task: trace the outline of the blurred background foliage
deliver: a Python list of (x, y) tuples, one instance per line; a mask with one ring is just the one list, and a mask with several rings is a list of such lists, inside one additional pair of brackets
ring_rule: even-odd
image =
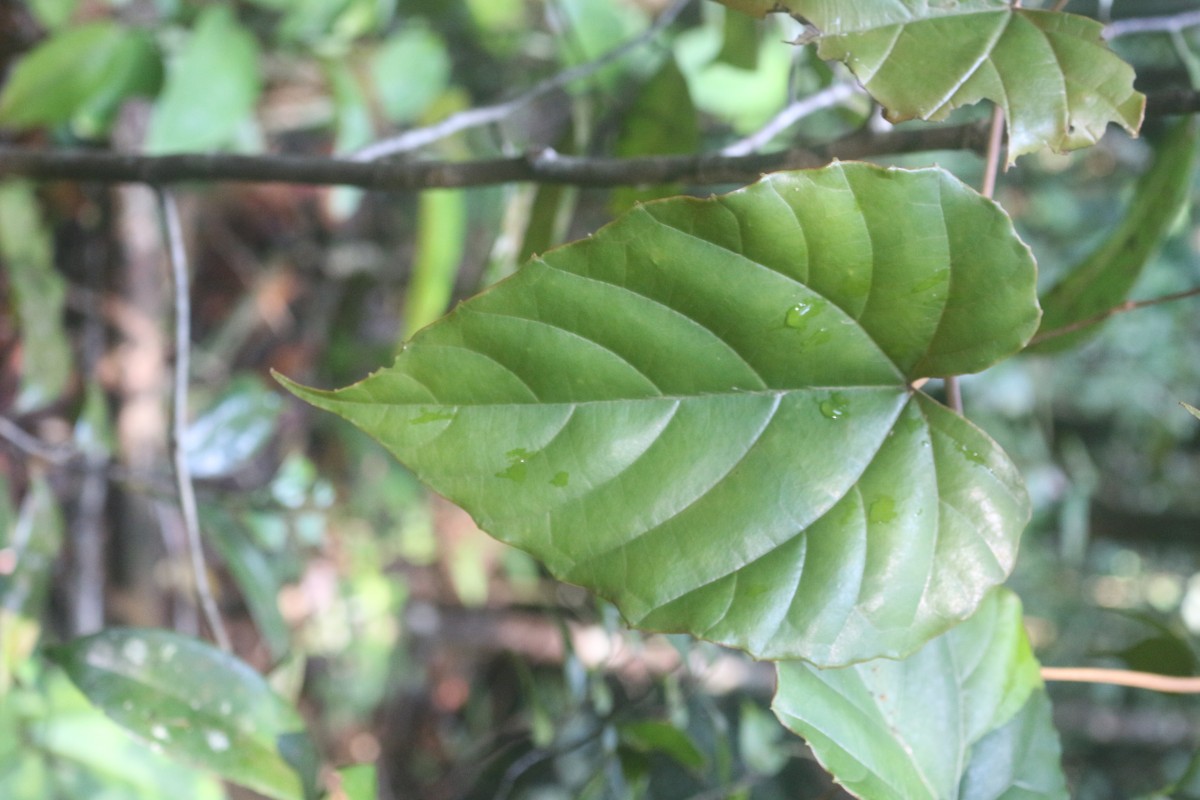
[[(452, 303), (509, 274), (529, 256), (591, 231), (634, 203), (676, 192), (710, 193), (730, 186), (618, 188), (509, 185), (411, 195), (294, 187), (195, 187), (181, 193), (194, 274), (192, 421), (183, 438), (199, 485), (211, 568), (237, 652), (303, 709), (329, 765), (377, 764), (382, 798), (813, 798), (837, 796), (801, 741), (785, 733), (767, 710), (771, 674), (734, 654), (680, 637), (647, 637), (625, 630), (611, 607), (549, 580), (531, 559), (484, 536), (462, 512), (428, 493), (378, 446), (334, 419), (283, 399), (268, 370), (326, 386), (356, 381)], [(685, 3), (676, 22), (605, 66), (533, 96), (528, 89), (647, 33), (670, 4), (659, 0), (29, 0), (0, 0), (0, 140), (154, 153), (213, 151), (339, 154), (482, 107), (519, 98), (505, 118), (427, 143), (401, 157), (458, 159), (553, 149), (579, 155), (650, 155), (736, 148), (794, 103), (848, 79), (786, 41), (800, 32), (789, 20), (752, 21), (705, 2)], [(157, 220), (146, 212), (145, 189), (0, 184), (0, 479), (0, 797), (199, 798), (248, 795), (171, 761), (114, 727), (42, 654), (43, 647), (114, 624), (198, 630), (163, 442), (167, 304)], [(1046, 664), (1100, 664), (1196, 675), (1200, 598), (1200, 426), (1178, 403), (1200, 404), (1200, 314), (1188, 299), (1116, 316), (1094, 337), (1066, 353), (1022, 356), (964, 382), (967, 412), (1021, 464), (1037, 507), (1012, 584), (1022, 594), (1038, 654)], [(1200, 797), (1194, 702), (1111, 687), (1054, 685), (1051, 689), (1077, 798)], [(1168, 131), (1152, 119), (1140, 141), (1116, 134), (1074, 156), (1028, 156), (1002, 177), (998, 197), (1036, 253), (1047, 289), (1094, 249), (1135, 203), (1135, 184)], [(1132, 293), (1150, 298), (1200, 286), (1194, 180)], [(1125, 37), (1116, 43), (1150, 89), (1195, 85), (1200, 29)], [(865, 98), (850, 92), (752, 146), (823, 143), (879, 121)], [(1070, 10), (1119, 17), (1174, 13), (1194, 4), (1158, 0), (1071, 3)], [(983, 166), (974, 154), (938, 152), (892, 158), (903, 165), (939, 163), (977, 185)]]

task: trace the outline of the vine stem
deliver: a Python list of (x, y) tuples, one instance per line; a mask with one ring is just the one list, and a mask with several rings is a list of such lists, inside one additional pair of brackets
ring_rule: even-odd
[(1104, 668), (1076, 667), (1041, 667), (1041, 675), (1044, 681), (1095, 683), (1124, 686), (1168, 693), (1183, 694), (1200, 694), (1200, 677), (1179, 677), (1127, 670)]
[(1033, 337), (1029, 342), (1030, 346), (1079, 331), (1100, 323), (1119, 314), (1147, 307), (1163, 304), (1196, 296), (1200, 296), (1200, 286), (1191, 289), (1141, 301), (1128, 300), (1118, 305), (1105, 310), (1088, 318), (1041, 333)]
[(189, 272), (178, 208), (172, 194), (160, 188), (155, 188), (168, 251), (168, 258), (174, 291), (175, 321), (175, 350), (170, 435), (174, 472), (183, 524), (188, 544), (195, 594), (214, 639), (222, 650), (231, 652), (231, 644), (215, 601), (209, 581), (200, 530), (196, 497), (182, 436), (187, 425), (187, 400), (190, 366), (190, 289)]

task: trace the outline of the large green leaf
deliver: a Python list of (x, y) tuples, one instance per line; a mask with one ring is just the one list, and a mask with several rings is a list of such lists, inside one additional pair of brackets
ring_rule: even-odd
[(1031, 347), (1030, 351), (1045, 352), (1057, 351), (1077, 345), (1099, 330), (1100, 315), (1118, 305), (1125, 299), (1185, 205), (1189, 202), (1198, 127), (1189, 117), (1178, 122), (1158, 146), (1154, 164), (1140, 179), (1125, 217), (1096, 250), (1075, 266), (1043, 297), (1044, 314), (1038, 336), (1072, 328), (1093, 319), (1098, 323), (1081, 330), (1050, 338)]
[(1007, 0), (959, 0), (955, 2), (909, 0), (719, 0), (730, 7), (759, 16), (772, 11), (788, 11), (812, 24), (821, 59), (844, 61), (893, 119), (942, 120), (955, 108), (987, 99), (999, 104), (1007, 114), (1010, 160), (1046, 146), (1062, 151), (1095, 144), (1111, 121), (1134, 133), (1140, 127), (1145, 98), (1133, 89), (1134, 70), (1109, 50), (1101, 38), (1102, 26), (1094, 20), (1074, 15), (1013, 7)]
[(1024, 632), (1019, 599), (1005, 589), (993, 592), (971, 619), (925, 645), (919, 651), (902, 661), (876, 660), (837, 670), (822, 670), (800, 662), (780, 662), (774, 708), (782, 723), (807, 739), (819, 761), (857, 797), (882, 800), (994, 800), (998, 798), (1064, 798), (1068, 797), (1059, 762), (1059, 747), (1035, 660)]
[(128, 731), (188, 764), (209, 770), (276, 800), (298, 800), (315, 796), (317, 759), (299, 712), (275, 694), (261, 676), (245, 663), (200, 641), (167, 631), (112, 628), (54, 649), (47, 654), (62, 667), (80, 690), (97, 706)]
[(1038, 323), (1034, 262), (1001, 210), (941, 170), (892, 171), (861, 164), (836, 164), (819, 171), (775, 174), (746, 189), (709, 200), (679, 198), (640, 206), (588, 240), (550, 252), (415, 336), (393, 366), (336, 393), (289, 386), (312, 404), (337, 412), (383, 442), (424, 481), (471, 512), (484, 529), (542, 559), (554, 574), (613, 599), (631, 623), (652, 630), (685, 631), (766, 657), (801, 657), (829, 665), (906, 653), (972, 612), (988, 588), (1008, 574), (1029, 507), (1020, 478), (1001, 450), (970, 423), (909, 387), (913, 379), (979, 370), (1020, 348)]

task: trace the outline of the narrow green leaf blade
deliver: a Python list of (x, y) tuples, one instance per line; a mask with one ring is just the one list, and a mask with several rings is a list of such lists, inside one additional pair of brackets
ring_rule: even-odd
[(1038, 337), (1074, 327), (1093, 319), (1097, 322), (1077, 331), (1046, 339), (1031, 346), (1029, 352), (1055, 352), (1078, 345), (1099, 330), (1099, 316), (1120, 304), (1127, 296), (1182, 209), (1189, 202), (1199, 126), (1190, 117), (1177, 123), (1158, 147), (1153, 165), (1139, 180), (1130, 206), (1123, 221), (1099, 247), (1071, 270), (1042, 299), (1044, 314)]
[(1181, 402), (1181, 405), (1190, 413), (1197, 418), (1200, 419), (1200, 409), (1196, 408), (1196, 407), (1184, 402)]
[(1013, 798), (1067, 798), (1057, 743), (1035, 660), (1024, 631), (1019, 600), (1007, 590), (995, 590), (971, 619), (937, 638), (903, 661), (876, 660), (837, 670), (822, 670), (801, 662), (781, 662), (774, 708), (783, 724), (806, 739), (821, 762), (841, 784), (860, 798), (886, 800), (900, 797), (931, 800)]
[(1034, 263), (1001, 210), (939, 169), (907, 172), (839, 163), (823, 170), (774, 175), (745, 190), (708, 200), (672, 199), (637, 208), (590, 239), (551, 252), (415, 336), (393, 366), (336, 393), (288, 386), (305, 400), (346, 417), (385, 444), (425, 482), (471, 512), (484, 530), (541, 558), (555, 575), (611, 598), (633, 624), (652, 630), (685, 631), (765, 657), (800, 657), (831, 665), (908, 652), (972, 612), (988, 588), (1008, 574), (1030, 508), (1019, 475), (997, 445), (971, 424), (908, 387), (913, 378), (978, 370), (1019, 349), (1038, 323)]
[(299, 800), (315, 796), (317, 757), (298, 711), (273, 693), (263, 678), (245, 663), (198, 640), (167, 631), (112, 628), (47, 652), (88, 698), (125, 729), (184, 762), (208, 770), (276, 800)]

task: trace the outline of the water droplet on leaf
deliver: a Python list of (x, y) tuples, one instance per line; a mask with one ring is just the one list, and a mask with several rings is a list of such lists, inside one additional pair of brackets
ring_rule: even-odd
[(814, 308), (813, 304), (805, 302), (798, 302), (786, 311), (785, 320), (785, 326), (795, 329), (802, 329), (807, 327), (809, 319), (805, 319), (813, 312)]
[(893, 521), (897, 515), (895, 508), (895, 502), (893, 498), (888, 496), (883, 496), (871, 503), (868, 513), (868, 520), (872, 523), (885, 523)]
[(839, 392), (835, 392), (834, 394), (819, 403), (819, 409), (821, 414), (827, 418), (833, 420), (841, 419), (849, 416), (849, 407), (850, 401), (845, 395)]
[(564, 471), (559, 471), (550, 481), (551, 484), (557, 487), (564, 488), (569, 484), (570, 474)]

